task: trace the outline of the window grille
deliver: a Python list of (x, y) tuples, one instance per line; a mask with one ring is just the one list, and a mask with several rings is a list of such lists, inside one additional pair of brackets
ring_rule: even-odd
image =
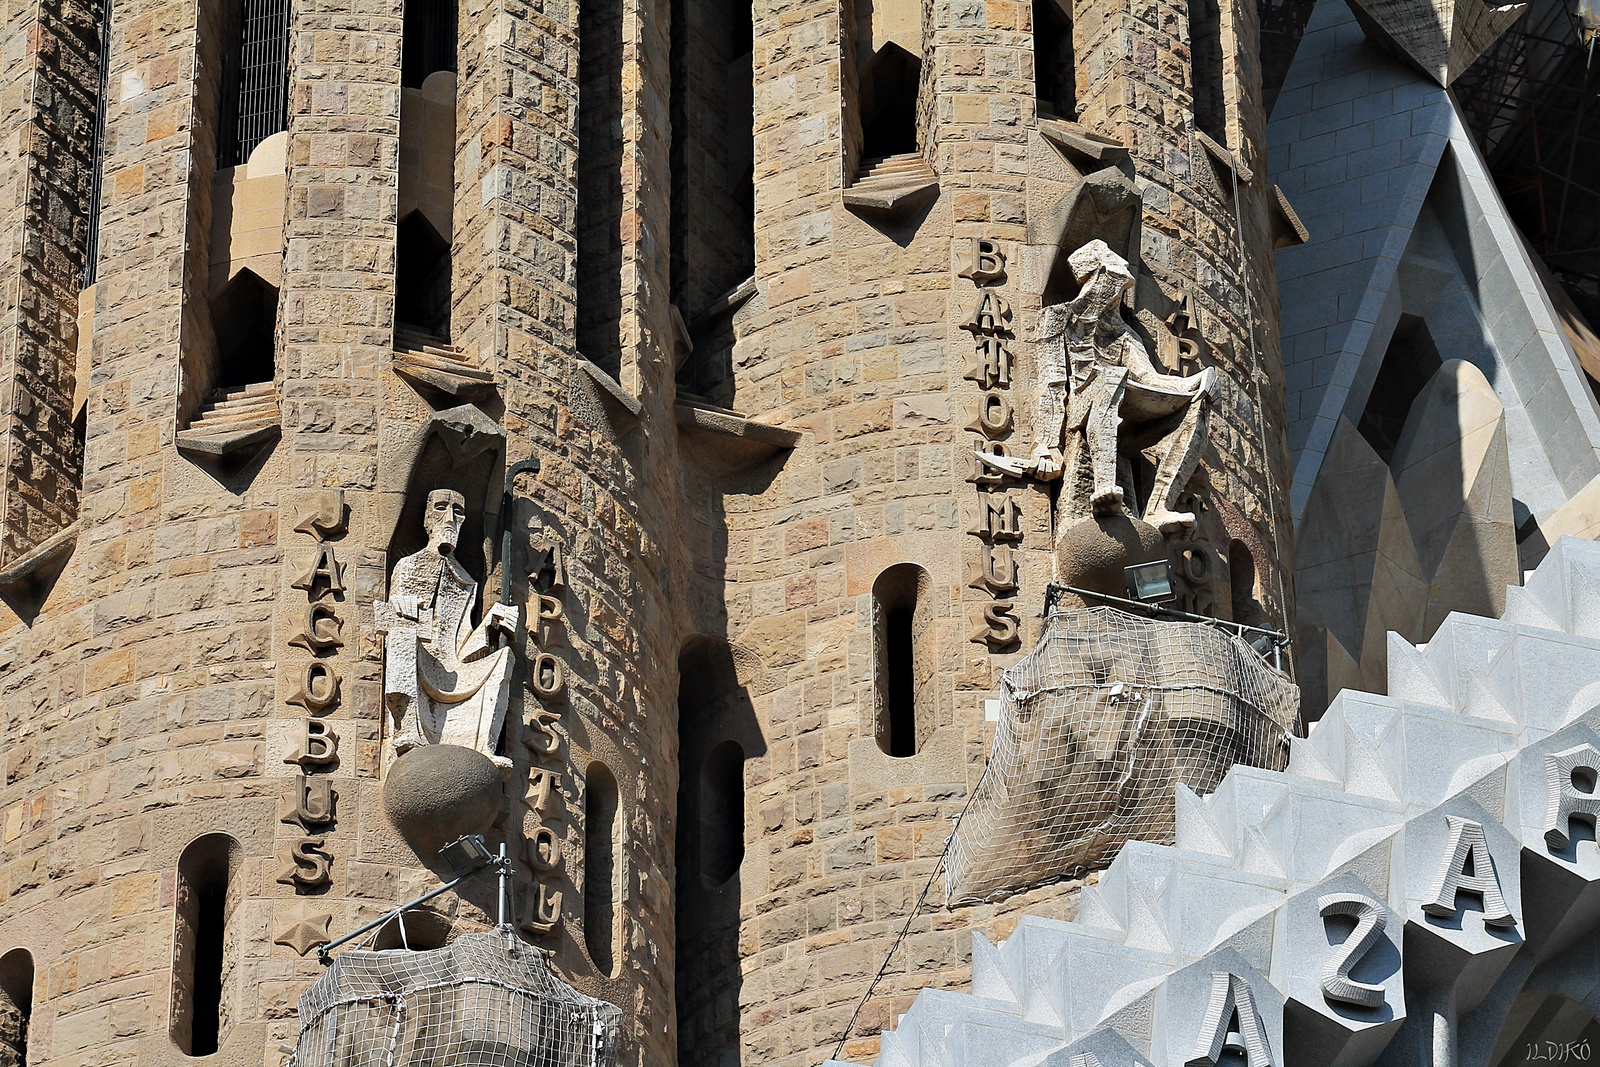
[(285, 129), (289, 16), (289, 0), (246, 0), (231, 9), (223, 67), (223, 106), (219, 126), (218, 168), (242, 164), (264, 139)]

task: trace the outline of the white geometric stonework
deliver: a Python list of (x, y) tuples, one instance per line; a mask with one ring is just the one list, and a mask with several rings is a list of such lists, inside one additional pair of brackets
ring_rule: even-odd
[(1069, 923), (1027, 915), (998, 946), (974, 936), (972, 995), (925, 989), (882, 1041), (878, 1067), (1093, 1067), (1190, 1067), (1227, 1062), (1255, 1067), (1446, 1067), (1496, 1063), (1506, 1050), (1502, 1032), (1520, 1034), (1540, 998), (1562, 996), (1591, 1014), (1600, 1014), (1600, 858), (1592, 827), (1600, 806), (1600, 543), (1564, 538), (1555, 545), (1497, 620), (1452, 613), (1425, 648), (1391, 637), (1387, 696), (1343, 691), (1305, 739), (1296, 739), (1284, 773), (1237, 766), (1209, 797), (1178, 787), (1174, 846), (1131, 842), (1081, 898), (1079, 918)]

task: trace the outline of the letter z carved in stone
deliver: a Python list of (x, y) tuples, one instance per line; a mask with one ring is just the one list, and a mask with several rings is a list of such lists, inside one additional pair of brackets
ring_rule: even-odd
[(1335, 916), (1353, 916), (1356, 920), (1356, 927), (1343, 944), (1332, 948), (1321, 973), (1320, 984), (1326, 1000), (1372, 1009), (1384, 1003), (1385, 992), (1382, 986), (1355, 981), (1350, 976), (1351, 971), (1371, 950), (1382, 936), (1387, 920), (1384, 908), (1376, 901), (1356, 893), (1336, 893), (1318, 897), (1318, 912), (1325, 919)]

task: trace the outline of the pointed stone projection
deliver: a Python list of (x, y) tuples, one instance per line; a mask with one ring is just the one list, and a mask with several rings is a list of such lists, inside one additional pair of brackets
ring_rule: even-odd
[(1421, 630), (1407, 635), (1412, 641), (1425, 641), (1451, 610), (1497, 618), (1505, 608), (1505, 587), (1520, 584), (1504, 410), (1480, 369), (1459, 359), (1443, 364), (1413, 404), (1392, 462), (1399, 499), (1410, 527), (1422, 573), (1429, 578), (1429, 599)]
[(1600, 544), (1564, 538), (1554, 546), (1500, 619), (1453, 614), (1423, 647), (1392, 637), (1386, 696), (1345, 691), (1303, 738), (1294, 738), (1285, 772), (1235, 765), (1215, 792), (1202, 798), (1178, 786), (1174, 844), (1129, 843), (1082, 896), (1073, 922), (1026, 914), (997, 945), (974, 935), (971, 994), (924, 988), (882, 1036), (875, 1067), (1088, 1067), (1218, 1067), (1444, 1067), (1525, 1062), (1520, 1055), (1493, 1056), (1498, 1034), (1523, 1034), (1534, 995), (1560, 994), (1593, 1016), (1600, 1002), (1600, 853), (1589, 836), (1598, 802), (1590, 786), (1600, 768)]
[(1446, 88), (1509, 28), (1526, 8), (1526, 4), (1492, 6), (1480, 0), (1346, 0), (1367, 37), (1431, 79)]
[(1506, 608), (1506, 588), (1520, 583), (1504, 410), (1481, 370), (1458, 359), (1442, 366), (1414, 401), (1391, 464), (1387, 466), (1350, 422), (1341, 418), (1302, 519), (1296, 545), (1303, 710), (1313, 720), (1341, 688), (1383, 693), (1388, 675), (1388, 631), (1418, 644), (1428, 640), (1451, 610), (1496, 617)]
[(1390, 470), (1352, 424), (1341, 418), (1300, 526), (1296, 542), (1303, 705), (1316, 715), (1340, 688), (1382, 688), (1387, 629), (1410, 635), (1420, 626), (1428, 591)]

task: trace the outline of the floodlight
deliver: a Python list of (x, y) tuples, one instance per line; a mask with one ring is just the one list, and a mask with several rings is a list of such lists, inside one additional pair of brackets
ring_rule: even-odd
[(1125, 567), (1128, 598), (1134, 600), (1151, 604), (1168, 602), (1176, 598), (1171, 565), (1166, 559)]
[(480, 835), (468, 835), (459, 838), (447, 845), (439, 851), (439, 856), (458, 874), (470, 873), (493, 861), (494, 856), (487, 847), (484, 838)]

